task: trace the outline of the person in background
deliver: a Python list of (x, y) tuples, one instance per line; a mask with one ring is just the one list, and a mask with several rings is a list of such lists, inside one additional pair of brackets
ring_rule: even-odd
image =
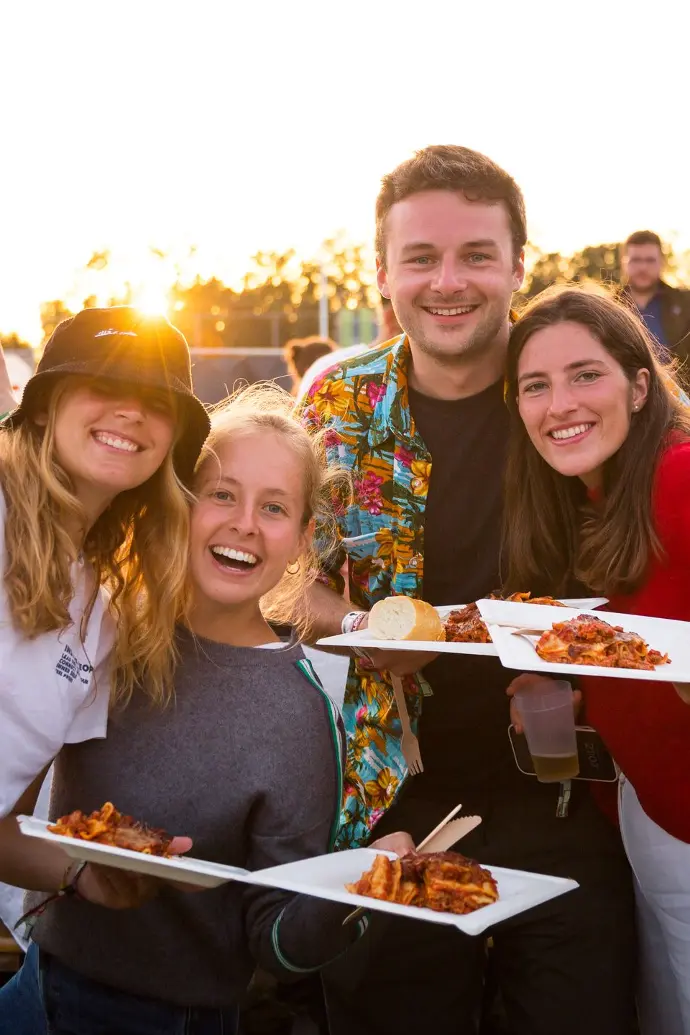
[[(154, 707), (144, 691), (111, 716), (107, 739), (65, 746), (56, 760), (51, 810), (53, 820), (78, 808), (89, 813), (107, 801), (156, 827), (192, 835), (196, 857), (254, 870), (323, 854), (332, 849), (342, 794), (344, 732), (337, 710), (318, 682), (298, 643), (306, 619), (304, 595), (315, 570), (312, 536), (315, 517), (327, 522), (331, 487), (343, 477), (324, 468), (321, 448), (291, 415), (292, 399), (278, 387), (260, 386), (245, 390), (214, 412), (211, 432), (195, 471), (188, 552), (188, 594), (178, 600), (174, 707)], [(367, 921), (343, 927), (351, 907), (237, 882), (193, 895), (163, 882), (89, 864), (75, 873), (75, 895), (48, 903), (35, 924), (29, 964), (38, 962), (49, 1035), (93, 1035), (104, 1030), (123, 1035), (184, 1033), (198, 1035), (236, 1032), (239, 1005), (256, 964), (283, 981), (299, 981), (344, 950), (366, 930)], [(25, 885), (54, 895), (68, 861), (61, 849), (25, 837), (17, 861)], [(0, 1034), (20, 1031), (11, 987), (0, 992)], [(413, 847), (409, 838), (399, 834), (379, 846), (403, 853)], [(41, 896), (33, 895), (28, 904), (40, 907)]]
[(398, 336), (403, 333), (391, 301), (388, 297), (381, 295), (379, 332), (376, 339), (372, 344), (372, 347), (382, 344)]
[[(384, 178), (376, 209), (378, 282), (405, 334), (334, 367), (315, 380), (299, 404), (305, 425), (325, 431), (330, 463), (348, 468), (355, 484), (355, 503), (338, 514), (339, 549), (310, 590), (314, 634), (325, 636), (365, 627), (370, 606), (389, 595), (409, 595), (437, 605), (460, 605), (499, 589), (503, 480), (510, 421), (503, 395), (512, 296), (522, 283), (526, 228), (523, 195), (514, 180), (490, 159), (465, 147), (429, 146)], [(358, 847), (389, 830), (408, 829), (417, 843), (457, 803), (484, 820), (459, 846), (462, 852), (486, 863), (576, 878), (579, 889), (494, 930), (492, 956), (512, 1035), (630, 1035), (633, 1021), (635, 939), (632, 882), (618, 833), (597, 808), (585, 786), (573, 784), (569, 815), (561, 817), (558, 785), (542, 785), (517, 771), (511, 749), (506, 688), (513, 677), (496, 658), (374, 651), (351, 660), (344, 709), (349, 749), (339, 847)], [(486, 955), (484, 939), (377, 915), (370, 923), (370, 936), (323, 973), (332, 1034), (463, 1035), (474, 1032), (484, 986)], [(401, 729), (389, 673), (403, 676), (411, 722), (419, 737), (424, 773), (410, 778), (401, 747)], [(343, 598), (342, 561), (349, 561), (350, 603)]]
[(317, 336), (313, 336), (302, 339), (292, 339), (286, 343), (283, 350), (284, 356), (292, 382), (292, 394), (297, 395), (302, 379), (311, 365), (322, 357), (328, 357), (337, 348), (337, 344), (330, 339)]
[(22, 350), (27, 355), (20, 357), (11, 353), (6, 353), (0, 345), (0, 420), (16, 407), (17, 402), (33, 372), (32, 367), (32, 355), (30, 349)]
[(665, 260), (661, 240), (657, 234), (648, 230), (633, 232), (623, 244), (622, 264), (624, 286), (620, 297), (632, 303), (651, 335), (658, 344), (658, 358), (665, 363), (675, 357), (679, 361), (682, 380), (687, 384), (690, 376), (690, 370), (685, 369), (690, 352), (690, 291), (672, 287), (662, 279)]
[[(669, 372), (660, 370), (653, 343), (635, 315), (611, 298), (579, 290), (561, 290), (536, 297), (514, 327), (508, 352), (507, 397), (512, 422), (505, 503), (509, 590), (527, 584), (556, 595), (576, 579), (589, 592), (608, 596), (610, 611), (690, 621), (690, 414), (671, 389)], [(622, 835), (635, 877), (641, 964), (638, 994), (643, 1035), (690, 1035), (690, 772), (687, 764), (690, 736), (690, 686), (583, 676), (580, 681), (588, 723), (597, 729), (622, 770), (619, 804)]]
[(387, 342), (402, 333), (390, 300), (382, 296), (379, 308), (379, 329), (376, 339), (368, 344), (360, 343), (336, 350), (331, 354), (317, 359), (306, 372), (299, 387), (298, 398), (303, 397), (315, 380), (332, 367), (354, 356), (358, 356)]

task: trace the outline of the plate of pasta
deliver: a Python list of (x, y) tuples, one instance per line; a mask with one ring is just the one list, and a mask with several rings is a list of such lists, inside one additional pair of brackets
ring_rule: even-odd
[(171, 839), (166, 832), (149, 826), (118, 811), (111, 802), (107, 802), (100, 808), (90, 813), (76, 811), (50, 823), (32, 816), (18, 815), (18, 823), (22, 834), (57, 844), (72, 858), (83, 861), (206, 888), (216, 887), (231, 880), (244, 881), (250, 876), (248, 870), (181, 855), (169, 855)]
[(360, 847), (296, 862), (254, 873), (252, 882), (376, 911), (386, 912), (413, 919), (453, 926), (470, 935), (479, 934), (492, 925), (576, 888), (578, 883), (569, 879), (480, 864), (453, 852), (417, 854), (399, 859), (392, 853)]
[(617, 678), (683, 683), (690, 683), (690, 623), (674, 620), (635, 615), (566, 608), (527, 609), (521, 604), (486, 599), (478, 602), (478, 608), (491, 633), (495, 648), (503, 665), (511, 669), (572, 675), (577, 673)]
[[(404, 597), (389, 597), (376, 603), (370, 614), (369, 626), (355, 632), (328, 637), (319, 640), (315, 646), (324, 646), (406, 651), (425, 651), (435, 653), (468, 654), (493, 656), (497, 654), (489, 631), (478, 608), (477, 602), (433, 607), (425, 602)], [(556, 600), (552, 597), (534, 597), (528, 592), (511, 594), (506, 600), (536, 606), (579, 607), (594, 608), (606, 603), (606, 597)], [(497, 595), (489, 599), (503, 599)]]

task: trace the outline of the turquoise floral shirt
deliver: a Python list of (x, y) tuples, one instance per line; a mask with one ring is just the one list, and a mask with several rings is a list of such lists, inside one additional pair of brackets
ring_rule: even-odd
[[(376, 601), (392, 595), (421, 596), (424, 550), (424, 514), (432, 460), (410, 416), (407, 385), (408, 349), (404, 335), (328, 370), (312, 384), (300, 405), (304, 422), (313, 429), (326, 429), (326, 446), (329, 463), (350, 470), (354, 485), (354, 502), (338, 514), (338, 550), (323, 575), (334, 590), (343, 591), (340, 569), (347, 558), (351, 605), (368, 611)], [(350, 665), (344, 701), (344, 719), (348, 740), (342, 820), (337, 839), (338, 848), (356, 847), (367, 842), (374, 825), (394, 801), (408, 773), (400, 746), (401, 724), (387, 675), (365, 669), (353, 658)], [(421, 676), (406, 678), (405, 690), (412, 726), (416, 729), (423, 695), (431, 691)]]

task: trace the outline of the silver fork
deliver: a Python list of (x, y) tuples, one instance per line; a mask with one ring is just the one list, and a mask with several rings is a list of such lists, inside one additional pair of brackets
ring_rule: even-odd
[(417, 775), (423, 772), (423, 766), (418, 739), (412, 730), (403, 687), (399, 677), (391, 675), (393, 693), (399, 713), (402, 733), (401, 740), (401, 748), (406, 764), (411, 775)]

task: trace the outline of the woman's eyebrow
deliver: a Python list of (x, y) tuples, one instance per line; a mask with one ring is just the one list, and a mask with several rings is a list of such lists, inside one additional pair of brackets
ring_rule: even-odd
[[(564, 370), (571, 371), (586, 367), (601, 366), (605, 365), (602, 360), (594, 359), (586, 359), (572, 362), (564, 367)], [(541, 371), (533, 371), (522, 374), (518, 379), (518, 383), (528, 379), (541, 377), (543, 378), (548, 376), (547, 372)]]

